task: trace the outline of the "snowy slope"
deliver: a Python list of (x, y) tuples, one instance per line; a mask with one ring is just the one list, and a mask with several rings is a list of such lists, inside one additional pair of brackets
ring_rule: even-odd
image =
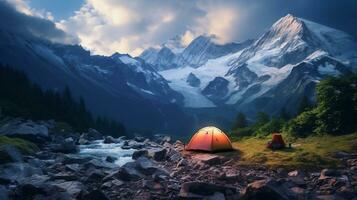
[(188, 46), (184, 48), (180, 43), (177, 37), (174, 39), (172, 39), (162, 45), (160, 49), (150, 48), (144, 51), (139, 57), (146, 61), (148, 63), (154, 66), (154, 68), (158, 71), (187, 66), (195, 68), (205, 64), (208, 60), (217, 58), (233, 53), (237, 52), (249, 45), (253, 41), (249, 40), (242, 43), (229, 43), (221, 45), (214, 42), (215, 38), (214, 36), (201, 35), (194, 39)]
[[(279, 20), (266, 32), (253, 43), (237, 53), (231, 53), (227, 55), (209, 59), (201, 65), (199, 64), (202, 51), (206, 45), (208, 39), (200, 38), (201, 42), (185, 49), (183, 55), (187, 49), (195, 53), (188, 54), (185, 59), (197, 64), (190, 66), (187, 62), (174, 69), (161, 71), (160, 74), (169, 81), (170, 87), (179, 92), (185, 97), (184, 106), (196, 108), (230, 105), (247, 113), (254, 113), (259, 110), (277, 114), (285, 105), (289, 111), (293, 112), (302, 96), (307, 95), (313, 99), (314, 87), (318, 81), (327, 76), (336, 76), (356, 70), (357, 45), (351, 36), (341, 31), (289, 15)], [(199, 80), (200, 84), (194, 87), (187, 78), (194, 75)]]

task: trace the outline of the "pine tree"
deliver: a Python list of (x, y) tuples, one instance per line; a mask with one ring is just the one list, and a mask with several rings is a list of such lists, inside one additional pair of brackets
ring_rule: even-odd
[(233, 128), (234, 130), (239, 128), (243, 128), (247, 127), (248, 124), (247, 123), (246, 117), (244, 113), (240, 112), (237, 115)]

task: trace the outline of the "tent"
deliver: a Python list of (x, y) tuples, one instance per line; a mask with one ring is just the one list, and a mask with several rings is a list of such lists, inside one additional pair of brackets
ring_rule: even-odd
[(228, 137), (224, 132), (217, 128), (212, 126), (208, 126), (201, 129), (194, 134), (185, 149), (188, 150), (194, 150), (203, 151), (214, 152), (226, 150), (233, 150), (231, 142)]
[(272, 140), (268, 142), (267, 147), (274, 150), (276, 149), (280, 149), (285, 147), (285, 143), (283, 139), (281, 134), (277, 133), (273, 133), (272, 136)]

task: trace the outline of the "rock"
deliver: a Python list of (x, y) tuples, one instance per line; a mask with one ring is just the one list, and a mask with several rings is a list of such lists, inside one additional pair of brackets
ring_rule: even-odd
[[(236, 198), (236, 200), (239, 196), (239, 192), (233, 187), (218, 185), (210, 183), (200, 182), (187, 182), (182, 184), (179, 196), (185, 198), (200, 198), (213, 199), (214, 196), (218, 196), (221, 198), (223, 194), (223, 196), (227, 199), (232, 199)], [(220, 195), (216, 193), (221, 193), (222, 195)]]
[(342, 198), (336, 195), (320, 195), (315, 197), (317, 198), (315, 199), (320, 200), (344, 200), (344, 198)]
[(103, 172), (99, 170), (94, 170), (90, 172), (89, 172), (85, 182), (94, 182), (98, 183), (96, 182), (101, 182), (102, 180), (105, 176)]
[(0, 166), (0, 182), (8, 182), (6, 183), (15, 182), (20, 182), (24, 180), (26, 178), (30, 177), (34, 175), (42, 175), (43, 171), (39, 168), (33, 167), (31, 166), (27, 163), (9, 163)]
[(134, 141), (139, 142), (144, 142), (145, 140), (145, 138), (140, 136), (136, 136), (134, 139)]
[(78, 173), (82, 168), (78, 163), (73, 163), (75, 164), (69, 164), (65, 165), (65, 169), (68, 170)]
[(138, 172), (135, 168), (125, 166), (125, 167), (120, 168), (115, 175), (115, 176), (121, 180), (126, 181), (135, 181), (140, 180), (143, 176), (142, 174)]
[(197, 154), (191, 157), (193, 158), (191, 159), (195, 160), (200, 161), (206, 164), (211, 165), (216, 165), (221, 163), (221, 157), (216, 155), (206, 154)]
[(151, 153), (150, 151), (150, 153), (155, 161), (162, 161), (166, 159), (166, 156), (167, 150), (164, 148), (160, 149), (153, 150)]
[(152, 161), (145, 157), (139, 157), (135, 162), (135, 168), (141, 172), (142, 174), (149, 175), (163, 175), (168, 176), (169, 174), (166, 170), (162, 169), (155, 165)]
[(83, 195), (81, 199), (90, 200), (109, 200), (109, 198), (107, 196), (102, 190), (96, 189), (97, 190), (92, 190), (88, 192), (87, 192)]
[(77, 181), (68, 181), (62, 182), (64, 181), (59, 181), (55, 183), (54, 184), (54, 185), (59, 187), (66, 191), (69, 195), (75, 198), (81, 193), (84, 189), (85, 188), (83, 184)]
[(20, 152), (15, 146), (9, 145), (0, 145), (0, 164), (10, 162), (22, 162), (23, 160), (23, 156)]
[(105, 160), (108, 162), (112, 163), (116, 162), (114, 161), (117, 160), (117, 158), (112, 156), (107, 156)]
[(290, 172), (289, 171), (288, 176), (293, 177), (297, 177), (298, 176), (302, 177), (305, 176), (305, 172), (304, 174), (303, 172), (299, 170), (295, 170)]
[(151, 190), (159, 190), (163, 188), (161, 184), (157, 182), (150, 180), (144, 180), (143, 183), (143, 187)]
[(47, 140), (49, 136), (47, 127), (41, 124), (36, 123), (30, 120), (26, 121), (23, 121), (19, 119), (12, 119), (0, 127), (0, 134), (3, 135), (10, 137), (17, 137), (21, 138), (37, 143), (41, 143), (47, 141)]
[(176, 167), (187, 166), (188, 165), (188, 161), (185, 159), (183, 158), (177, 163)]
[(107, 144), (116, 143), (117, 142), (116, 139), (115, 139), (111, 136), (106, 136), (104, 139), (103, 143)]
[(242, 199), (270, 199), (283, 200), (287, 200), (290, 198), (287, 196), (287, 192), (281, 189), (281, 186), (277, 181), (269, 179), (265, 179), (267, 180), (261, 180), (251, 183), (245, 188), (243, 192)]
[(53, 175), (53, 179), (62, 179), (68, 181), (72, 181), (77, 180), (80, 178), (77, 175), (72, 172), (68, 173), (69, 172), (59, 172)]
[(327, 178), (340, 176), (342, 174), (339, 171), (331, 169), (323, 169), (320, 174), (320, 175), (319, 179), (322, 180)]
[(91, 167), (99, 169), (105, 168), (108, 169), (114, 169), (119, 167), (116, 164), (107, 162), (102, 162), (104, 161), (94, 158), (96, 159), (93, 159), (84, 164), (84, 167), (89, 168)]
[(147, 157), (148, 155), (148, 150), (137, 150), (135, 151), (134, 151), (132, 155), (132, 159), (136, 160), (137, 159), (142, 156), (143, 156)]
[(87, 139), (83, 138), (82, 137), (83, 134), (82, 134), (78, 141), (78, 144), (82, 145), (86, 145), (90, 143)]
[(90, 161), (93, 158), (87, 157), (82, 157), (77, 155), (73, 155), (69, 154), (64, 156), (62, 161), (59, 161), (63, 163), (61, 164), (83, 164)]
[(182, 141), (178, 140), (177, 139), (173, 145), (176, 150), (180, 151), (184, 150), (184, 143)]
[(54, 152), (69, 153), (76, 153), (78, 150), (78, 148), (73, 139), (73, 138), (69, 137), (71, 138), (67, 138), (59, 144), (53, 144), (51, 148)]
[(84, 138), (88, 140), (99, 140), (103, 138), (103, 135), (95, 129), (91, 128), (89, 128), (87, 133), (85, 133), (85, 137)]

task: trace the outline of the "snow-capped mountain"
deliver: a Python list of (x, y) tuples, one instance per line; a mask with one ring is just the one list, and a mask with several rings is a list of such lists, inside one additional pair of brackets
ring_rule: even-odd
[[(193, 67), (188, 64), (183, 64), (178, 68), (160, 71), (164, 78), (170, 81), (169, 85), (175, 90), (183, 94), (186, 107), (199, 108), (229, 106), (253, 116), (258, 111), (265, 111), (271, 114), (278, 114), (283, 107), (291, 113), (296, 112), (296, 106), (306, 94), (312, 101), (314, 98), (314, 89), (317, 82), (327, 76), (336, 76), (357, 70), (357, 42), (349, 35), (341, 31), (303, 19), (295, 17), (289, 14), (273, 24), (271, 28), (253, 43), (242, 50), (234, 53), (227, 53), (217, 58), (209, 59), (201, 65), (199, 61), (192, 58), (198, 58), (199, 53), (193, 53), (184, 57), (186, 50), (196, 49), (192, 52), (201, 52), (201, 47), (206, 45), (197, 45), (193, 42), (183, 51), (182, 56), (194, 63), (199, 64)], [(200, 44), (204, 44), (207, 40), (200, 38)], [(192, 79), (201, 84), (192, 85)]]
[(220, 45), (215, 42), (215, 37), (211, 36), (201, 35), (194, 39), (186, 48), (182, 48), (178, 43), (178, 39), (173, 40), (169, 40), (169, 42), (163, 44), (161, 49), (150, 48), (144, 51), (139, 57), (143, 59), (148, 63), (154, 66), (154, 68), (158, 71), (180, 67), (187, 66), (194, 67), (198, 67), (206, 63), (210, 59), (216, 58), (232, 53), (236, 52), (248, 46), (252, 42), (251, 40), (241, 43), (231, 43)]
[(190, 127), (188, 117), (181, 111), (180, 106), (183, 100), (182, 95), (170, 88), (167, 81), (150, 66), (140, 59), (135, 59), (126, 54), (120, 54), (116, 53), (109, 57), (92, 55), (80, 46), (74, 45), (55, 44), (41, 39), (19, 35), (6, 31), (0, 30), (0, 62), (25, 72), (29, 78), (40, 85), (45, 89), (62, 90), (65, 86), (69, 86), (74, 96), (77, 97), (82, 96), (85, 100), (90, 110), (97, 114), (110, 117), (124, 123), (129, 130), (143, 131), (141, 130), (163, 131), (173, 133), (182, 128), (183, 123), (186, 127)]

